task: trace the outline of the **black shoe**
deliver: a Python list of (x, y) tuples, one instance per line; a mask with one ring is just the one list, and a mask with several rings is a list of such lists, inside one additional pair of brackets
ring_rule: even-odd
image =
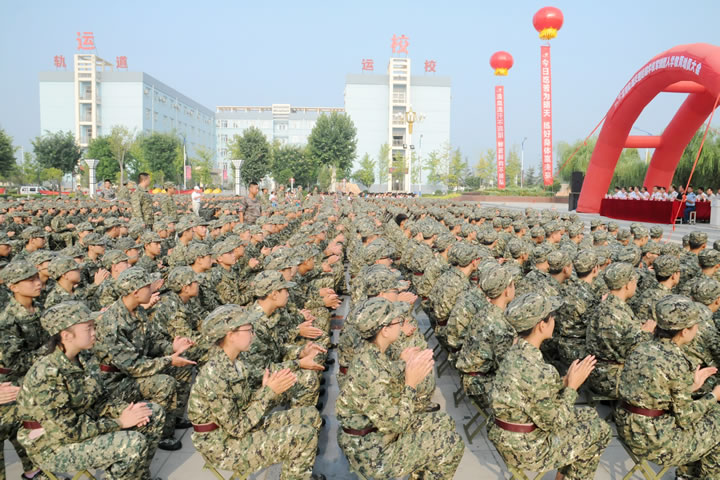
[(323, 396), (326, 392), (326, 389), (321, 387), (319, 390), (319, 397)]
[(169, 451), (176, 451), (181, 449), (182, 445), (181, 441), (173, 438), (168, 438), (166, 439), (161, 439), (158, 444), (158, 448), (162, 450)]
[(331, 358), (327, 358), (325, 361), (325, 365), (333, 365), (335, 363), (335, 359)]
[(316, 405), (316, 409), (319, 411), (322, 411), (324, 405), (323, 402), (319, 401)]
[(325, 426), (326, 424), (326, 419), (323, 417), (321, 417), (321, 428)]
[(423, 410), (423, 412), (428, 413), (436, 412), (440, 410), (440, 405), (437, 403), (431, 402), (427, 404)]
[(322, 378), (321, 376), (320, 383), (321, 386), (326, 384), (326, 380), (323, 376)]
[(336, 349), (338, 346), (339, 345), (335, 343), (331, 343), (328, 348), (329, 349)]
[(175, 421), (175, 429), (187, 429), (191, 427), (192, 427), (192, 423), (188, 420), (184, 418), (176, 418)]

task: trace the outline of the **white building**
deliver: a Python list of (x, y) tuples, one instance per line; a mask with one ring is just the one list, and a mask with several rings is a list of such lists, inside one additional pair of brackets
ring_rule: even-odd
[[(430, 151), (440, 151), (450, 140), (451, 80), (448, 76), (412, 75), (410, 58), (390, 58), (387, 75), (361, 74), (348, 74), (346, 78), (345, 95), (345, 110), (354, 122), (358, 135), (357, 156), (353, 171), (357, 169), (359, 161), (366, 153), (377, 162), (380, 149), (385, 143), (391, 147), (391, 158), (402, 157), (409, 158), (412, 151), (418, 157), (417, 166)], [(372, 191), (396, 190), (411, 191), (420, 191), (419, 183), (410, 183), (412, 166), (408, 163), (406, 172), (396, 171), (390, 174), (388, 179), (377, 179)], [(425, 171), (419, 179), (424, 191), (433, 190), (424, 179)], [(409, 116), (414, 118), (412, 134), (408, 122)]]
[(72, 131), (81, 147), (87, 147), (92, 138), (109, 134), (113, 126), (120, 125), (138, 133), (162, 132), (167, 133), (174, 132), (185, 139), (189, 155), (201, 146), (215, 153), (215, 135), (214, 112), (143, 72), (113, 71), (112, 64), (93, 54), (76, 54), (74, 60), (74, 71), (60, 71), (40, 72), (39, 77), (40, 122), (41, 132)]

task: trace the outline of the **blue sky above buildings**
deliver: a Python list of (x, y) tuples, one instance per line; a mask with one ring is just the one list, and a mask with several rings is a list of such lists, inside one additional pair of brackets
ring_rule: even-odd
[[(30, 149), (30, 140), (39, 133), (38, 71), (54, 70), (53, 57), (64, 54), (69, 67), (76, 48), (76, 32), (93, 31), (99, 56), (114, 62), (117, 56), (126, 56), (131, 71), (144, 71), (211, 109), (218, 105), (266, 105), (283, 102), (298, 106), (342, 106), (346, 73), (361, 73), (362, 59), (373, 58), (377, 75), (386, 72), (393, 34), (408, 36), (414, 75), (424, 75), (424, 60), (436, 60), (438, 74), (452, 77), (452, 142), (474, 163), (482, 152), (495, 146), (493, 87), (498, 81), (488, 64), (491, 53), (506, 49), (516, 60), (509, 76), (501, 80), (506, 92), (506, 132), (508, 143), (519, 145), (525, 136), (525, 165), (540, 164), (540, 97), (539, 48), (542, 43), (532, 25), (532, 16), (542, 6), (553, 5), (563, 10), (565, 23), (552, 45), (554, 124), (554, 142), (583, 139), (603, 116), (618, 93), (638, 68), (657, 53), (679, 44), (702, 42), (720, 45), (720, 0), (681, 2), (669, 0), (543, 1), (378, 1), (348, 2), (156, 1), (92, 2), (37, 0), (32, 2), (0, 2), (0, 17), (4, 20), (0, 35), (0, 125), (14, 137), (16, 144)], [(685, 95), (660, 94), (635, 124), (642, 129), (659, 135)]]

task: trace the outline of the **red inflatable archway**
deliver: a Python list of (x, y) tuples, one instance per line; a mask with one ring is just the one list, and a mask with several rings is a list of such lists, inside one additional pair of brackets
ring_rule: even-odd
[[(720, 47), (708, 44), (679, 45), (654, 57), (635, 74), (619, 94), (608, 112), (588, 167), (578, 203), (577, 212), (599, 213), (601, 202), (608, 190), (619, 157), (623, 148), (655, 148), (643, 185), (649, 188), (656, 185), (668, 187), (684, 149), (697, 131), (712, 111), (716, 98), (720, 93)], [(687, 93), (688, 97), (660, 136), (629, 136), (632, 126), (645, 107), (661, 92)]]

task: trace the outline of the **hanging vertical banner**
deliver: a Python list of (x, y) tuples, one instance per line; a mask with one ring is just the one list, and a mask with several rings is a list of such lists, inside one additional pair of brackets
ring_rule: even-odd
[(547, 186), (553, 183), (552, 119), (552, 103), (551, 80), (551, 68), (550, 45), (541, 46), (541, 97), (542, 113), (541, 117), (542, 121), (542, 169), (543, 183)]
[(495, 93), (496, 121), (496, 144), (497, 166), (497, 187), (500, 189), (505, 189), (506, 184), (505, 179), (505, 152), (504, 109), (504, 86), (495, 86)]
[(228, 177), (228, 175), (227, 164), (223, 164), (223, 170), (222, 177), (223, 181), (227, 181)]
[(190, 165), (187, 165), (185, 168), (185, 177), (187, 180), (191, 180), (192, 178), (192, 170)]

